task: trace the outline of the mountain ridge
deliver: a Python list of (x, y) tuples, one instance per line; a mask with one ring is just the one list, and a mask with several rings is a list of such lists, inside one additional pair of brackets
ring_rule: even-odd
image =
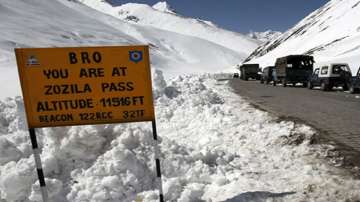
[[(176, 13), (165, 12), (155, 9), (149, 5), (136, 3), (127, 3), (114, 7), (106, 2), (89, 0), (80, 0), (83, 4), (102, 12), (113, 16), (119, 19), (135, 24), (139, 24), (145, 26), (149, 26), (185, 35), (201, 38), (231, 49), (239, 53), (245, 57), (261, 44), (260, 42), (243, 34), (223, 29), (211, 22), (182, 16)], [(171, 5), (165, 4), (169, 7)]]

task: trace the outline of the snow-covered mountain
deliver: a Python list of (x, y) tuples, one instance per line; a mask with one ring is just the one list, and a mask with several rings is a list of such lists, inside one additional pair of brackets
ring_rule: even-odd
[(95, 9), (123, 20), (135, 24), (144, 25), (153, 27), (189, 36), (193, 36), (207, 40), (217, 44), (231, 49), (246, 57), (260, 44), (260, 42), (245, 35), (238, 33), (222, 29), (215, 25), (211, 22), (198, 19), (184, 17), (176, 13), (167, 2), (160, 2), (152, 6), (144, 4), (130, 3), (115, 7), (111, 6), (108, 2), (99, 0), (78, 0), (81, 2)]
[[(109, 45), (149, 44), (151, 49), (151, 60), (153, 68), (160, 69), (167, 75), (176, 75), (184, 73), (213, 72), (218, 72), (233, 66), (246, 57), (246, 53), (240, 53), (213, 42), (200, 38), (168, 31), (153, 27), (129, 23), (97, 11), (82, 4), (77, 1), (59, 0), (45, 1), (41, 0), (15, 1), (0, 0), (0, 66), (1, 70), (0, 79), (1, 93), (0, 97), (13, 96), (21, 95), (19, 84), (15, 59), (13, 48), (18, 47), (39, 47), (72, 46)], [(166, 5), (157, 4), (157, 9), (167, 9)], [(244, 48), (249, 55), (251, 48), (245, 44)], [(254, 49), (256, 43), (248, 41)], [(99, 4), (103, 3), (99, 0)]]
[(260, 32), (254, 32), (252, 31), (246, 35), (252, 38), (260, 41), (264, 43), (268, 41), (274, 40), (275, 39), (281, 35), (282, 33), (277, 31), (267, 30), (268, 31)]
[(359, 0), (332, 0), (325, 5), (312, 13), (286, 32), (280, 37), (266, 43), (255, 50), (248, 59), (255, 63), (259, 63), (264, 66), (274, 64), (276, 58), (282, 56), (293, 54), (309, 54), (314, 56), (317, 62), (329, 61), (348, 62), (354, 74), (357, 69), (360, 65), (360, 20), (360, 4)]

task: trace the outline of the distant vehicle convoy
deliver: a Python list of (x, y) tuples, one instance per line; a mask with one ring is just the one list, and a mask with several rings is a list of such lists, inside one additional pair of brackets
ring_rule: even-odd
[(316, 65), (315, 70), (314, 67), (315, 62), (313, 56), (305, 55), (288, 55), (288, 56), (277, 58), (274, 66), (269, 66), (265, 67), (261, 70), (259, 64), (244, 64), (239, 66), (240, 74), (240, 78), (247, 81), (250, 78), (258, 80), (262, 83), (268, 84), (271, 83), (275, 86), (280, 82), (284, 88), (291, 84), (294, 86), (299, 83), (301, 83), (303, 87), (307, 87), (312, 90), (315, 87), (320, 87), (321, 90), (326, 91), (331, 90), (335, 87), (341, 87), (346, 91), (353, 93), (360, 92), (360, 66), (356, 75), (353, 77), (348, 63), (332, 63)]

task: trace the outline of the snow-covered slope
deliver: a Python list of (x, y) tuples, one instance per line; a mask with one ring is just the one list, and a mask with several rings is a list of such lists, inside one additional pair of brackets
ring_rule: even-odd
[(97, 11), (75, 1), (59, 0), (46, 1), (40, 0), (14, 1), (0, 0), (0, 66), (1, 70), (0, 79), (1, 92), (0, 97), (21, 95), (20, 91), (13, 48), (18, 47), (86, 46), (91, 45), (116, 45), (139, 44), (149, 44), (151, 48), (151, 57), (152, 67), (163, 70), (166, 75), (176, 75), (184, 73), (213, 72), (221, 71), (230, 67), (242, 60), (245, 56), (225, 47), (200, 38), (188, 36), (147, 26), (133, 25)]
[(231, 49), (239, 53), (243, 56), (248, 56), (260, 43), (256, 40), (239, 33), (229, 31), (222, 29), (208, 21), (204, 21), (199, 19), (187, 18), (174, 13), (174, 10), (165, 2), (159, 2), (152, 7), (145, 4), (130, 3), (115, 7), (113, 7), (105, 1), (97, 0), (78, 0), (93, 8), (121, 19), (132, 23), (149, 26), (182, 34), (201, 38)]
[(275, 39), (281, 35), (282, 33), (277, 31), (267, 30), (268, 31), (260, 32), (254, 32), (252, 31), (246, 35), (252, 38), (260, 41), (264, 43), (268, 41), (274, 40)]
[(319, 62), (328, 61), (338, 61), (350, 63), (353, 75), (360, 65), (360, 20), (360, 0), (331, 0), (327, 4), (315, 11), (305, 18), (292, 28), (286, 32), (280, 37), (263, 45), (253, 52), (250, 57), (252, 63), (259, 63), (264, 66), (274, 64), (276, 58), (282, 56), (293, 54), (310, 54), (315, 56), (315, 60)]

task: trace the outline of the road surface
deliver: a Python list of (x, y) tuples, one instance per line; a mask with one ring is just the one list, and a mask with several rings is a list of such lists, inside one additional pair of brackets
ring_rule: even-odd
[(230, 85), (236, 93), (247, 99), (252, 104), (264, 110), (274, 114), (280, 117), (300, 120), (320, 131), (324, 138), (335, 142), (340, 145), (347, 146), (360, 153), (360, 94), (351, 94), (339, 91), (324, 92), (316, 89), (310, 90), (306, 88), (289, 86), (285, 88), (280, 85), (275, 87), (271, 85), (260, 84), (259, 81), (243, 81), (239, 79), (231, 79)]

